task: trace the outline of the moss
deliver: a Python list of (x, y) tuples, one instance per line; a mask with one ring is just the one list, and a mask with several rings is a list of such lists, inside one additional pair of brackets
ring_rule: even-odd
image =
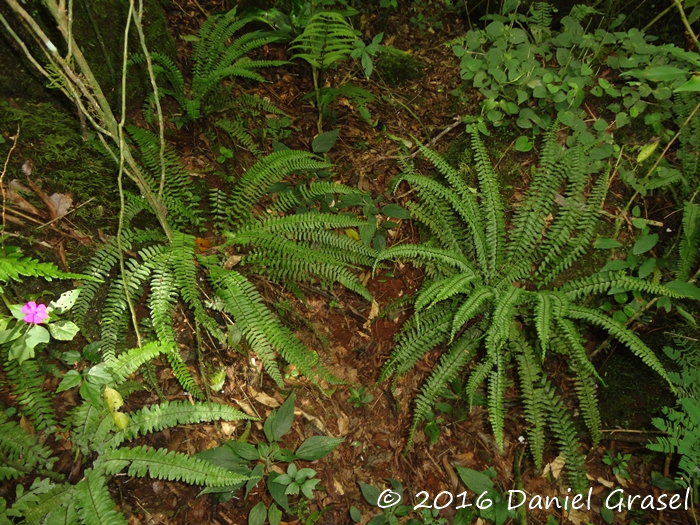
[[(128, 12), (128, 3), (111, 0), (75, 0), (73, 29), (76, 40), (100, 86), (113, 107), (118, 104), (120, 92), (123, 43), (122, 37)], [(0, 78), (0, 94), (5, 98), (22, 97), (42, 101), (63, 97), (55, 91), (46, 89), (47, 80), (35, 71), (24, 56), (18, 50), (5, 31), (0, 31), (0, 68), (4, 73)], [(145, 0), (144, 32), (150, 50), (166, 54), (172, 58), (176, 58), (176, 48), (168, 29), (165, 14), (158, 0)], [(64, 53), (61, 44), (63, 40), (49, 14), (40, 0), (29, 0), (24, 7), (36, 20), (53, 43)], [(150, 84), (145, 69), (133, 67), (130, 71), (127, 98), (130, 105), (140, 105)], [(7, 6), (0, 6), (0, 11), (10, 22), (34, 55), (41, 63), (45, 62), (43, 52), (34, 43), (34, 39), (23, 30), (16, 17)], [(138, 37), (132, 25), (130, 47), (132, 53), (141, 52)]]
[(70, 193), (76, 205), (94, 198), (91, 204), (77, 211), (72, 219), (83, 216), (92, 228), (102, 215), (109, 216), (113, 214), (112, 205), (116, 201), (115, 164), (100, 153), (91, 141), (84, 141), (78, 120), (59, 105), (47, 103), (31, 103), (22, 101), (0, 102), (0, 131), (3, 135), (4, 143), (0, 145), (0, 155), (6, 156), (13, 142), (10, 136), (14, 136), (19, 125), (20, 130), (19, 139), (8, 166), (8, 179), (17, 178), (21, 181), (24, 177), (21, 172), (21, 164), (28, 159), (33, 161), (33, 180), (39, 184), (45, 192)]
[(390, 85), (397, 85), (410, 80), (414, 80), (420, 78), (424, 75), (425, 64), (420, 60), (405, 52), (399, 50), (390, 46), (380, 56), (376, 65), (376, 69), (379, 75), (384, 82)]

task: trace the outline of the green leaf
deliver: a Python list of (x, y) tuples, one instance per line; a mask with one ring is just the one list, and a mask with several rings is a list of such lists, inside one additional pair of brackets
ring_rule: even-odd
[(50, 336), (48, 331), (44, 327), (37, 324), (31, 326), (26, 335), (25, 341), (27, 346), (33, 349), (37, 345), (41, 343), (48, 343), (50, 340)]
[(622, 76), (627, 75), (632, 75), (656, 82), (671, 81), (684, 77), (688, 72), (673, 66), (660, 66), (642, 71), (638, 70), (635, 70), (623, 73)]
[(641, 148), (637, 158), (637, 163), (641, 163), (648, 159), (651, 155), (656, 149), (659, 143), (658, 141), (653, 142), (653, 143), (646, 145)]
[(696, 92), (700, 91), (700, 76), (693, 76), (686, 82), (674, 90), (674, 92)]
[(337, 140), (340, 128), (338, 128), (328, 132), (322, 133), (315, 138), (312, 143), (312, 151), (315, 153), (324, 153), (329, 151), (333, 146)]
[(373, 506), (377, 506), (380, 494), (379, 489), (371, 485), (363, 483), (358, 480), (358, 484), (365, 499), (369, 504)]
[(226, 447), (232, 450), (236, 455), (245, 460), (250, 461), (255, 461), (261, 458), (257, 448), (254, 445), (246, 443), (241, 443), (233, 440), (226, 443)]
[(67, 320), (60, 320), (48, 325), (51, 336), (55, 339), (63, 341), (71, 341), (79, 331), (79, 327), (71, 321)]
[(14, 340), (18, 338), (22, 333), (21, 329), (27, 325), (16, 323), (14, 327), (8, 330), (4, 330), (0, 332), (0, 345)]
[(281, 521), (282, 517), (282, 512), (277, 505), (273, 503), (268, 510), (268, 518), (270, 525), (279, 525)]
[(70, 290), (64, 293), (55, 301), (51, 301), (48, 305), (47, 310), (52, 310), (59, 315), (64, 313), (71, 309), (79, 295), (81, 290), (79, 289), (73, 289), (75, 290)]
[(614, 239), (601, 238), (596, 241), (594, 248), (597, 249), (612, 249), (622, 247), (622, 244), (618, 241)]
[(94, 384), (87, 381), (84, 381), (81, 386), (79, 391), (82, 398), (89, 402), (92, 406), (99, 408), (101, 405), (101, 396), (100, 387)]
[(294, 413), (294, 403), (295, 395), (293, 391), (282, 406), (271, 416), (272, 420), (270, 428), (271, 434), (270, 442), (278, 442), (290, 430), (293, 423)]
[(276, 479), (272, 482), (274, 483), (278, 483), (283, 485), (287, 485), (291, 483), (292, 483), (293, 479), (290, 475), (286, 474), (282, 474), (275, 478)]
[(401, 206), (396, 204), (388, 204), (383, 206), (381, 211), (383, 215), (393, 218), (400, 219), (410, 219), (411, 217), (410, 212)]
[(656, 258), (650, 258), (645, 261), (640, 267), (638, 271), (638, 276), (641, 280), (645, 278), (652, 273), (656, 265)]
[(478, 494), (489, 491), (493, 489), (493, 482), (484, 474), (475, 470), (455, 465), (459, 476), (465, 486), (470, 490)]
[(640, 238), (634, 245), (632, 251), (633, 255), (638, 255), (646, 252), (650, 250), (657, 244), (658, 240), (658, 234), (649, 234)]
[(290, 512), (289, 506), (288, 499), (285, 493), (285, 485), (281, 484), (275, 483), (275, 479), (280, 476), (277, 472), (271, 471), (268, 477), (267, 487), (270, 494), (275, 502), (282, 507), (285, 511)]
[(675, 280), (665, 284), (665, 287), (673, 291), (684, 295), (693, 299), (700, 300), (700, 288), (699, 288), (688, 282), (683, 281), (679, 280)]
[(529, 137), (524, 135), (519, 137), (515, 142), (514, 147), (516, 151), (523, 152), (527, 152), (531, 150), (535, 146), (532, 142)]
[(260, 500), (251, 510), (248, 517), (248, 525), (264, 525), (267, 518), (267, 509), (264, 503)]
[(352, 520), (356, 523), (359, 523), (362, 519), (362, 513), (354, 506), (350, 506), (350, 516)]
[(670, 492), (674, 492), (683, 488), (681, 486), (671, 479), (660, 474), (659, 472), (653, 471), (651, 477), (651, 481), (652, 485), (663, 490)]
[(79, 385), (82, 379), (82, 375), (78, 371), (74, 370), (69, 370), (64, 376), (56, 391), (58, 393), (69, 389)]
[(309, 461), (317, 460), (333, 451), (340, 443), (344, 441), (344, 438), (336, 438), (324, 436), (312, 436), (307, 439), (299, 446), (295, 452), (295, 454), (298, 458)]
[(308, 479), (301, 487), (301, 491), (308, 499), (313, 499), (313, 491), (316, 486), (322, 480), (318, 479)]

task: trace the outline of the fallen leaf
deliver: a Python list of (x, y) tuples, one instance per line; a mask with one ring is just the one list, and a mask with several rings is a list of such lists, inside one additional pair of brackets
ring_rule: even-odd
[(251, 387), (248, 387), (249, 393), (253, 399), (267, 407), (274, 408), (279, 407), (280, 403), (277, 400), (263, 392), (258, 392), (254, 391)]
[(347, 415), (343, 414), (337, 420), (338, 427), (339, 437), (343, 437), (347, 435), (349, 431), (349, 419)]
[(615, 486), (614, 482), (612, 482), (608, 481), (601, 477), (598, 477), (596, 481), (608, 488), (611, 488)]
[(542, 476), (545, 477), (550, 472), (555, 479), (559, 479), (560, 475), (565, 463), (565, 460), (563, 454), (560, 454), (559, 456), (545, 466)]
[(580, 510), (572, 509), (566, 515), (569, 521), (576, 525), (580, 525), (583, 523), (588, 523), (590, 520), (588, 514)]
[(73, 201), (71, 196), (66, 194), (58, 193), (54, 193), (47, 199), (52, 203), (53, 207), (52, 211), (56, 214), (52, 219), (60, 218), (66, 215), (72, 207)]
[(224, 262), (223, 267), (225, 269), (230, 270), (240, 262), (242, 258), (240, 255), (233, 255), (229, 257), (228, 257), (226, 261)]
[(363, 326), (364, 329), (368, 329), (371, 325), (371, 321), (377, 317), (379, 313), (379, 307), (378, 303), (374, 300), (373, 299), (370, 311), (366, 321)]
[(338, 494), (338, 495), (342, 495), (341, 496), (345, 494), (344, 488), (340, 482), (334, 478), (333, 483), (334, 488)]

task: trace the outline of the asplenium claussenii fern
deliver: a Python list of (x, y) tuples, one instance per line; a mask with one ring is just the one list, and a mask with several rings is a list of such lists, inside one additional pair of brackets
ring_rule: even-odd
[[(200, 28), (193, 47), (192, 62), (192, 82), (188, 89), (182, 73), (170, 58), (165, 55), (155, 52), (151, 54), (154, 74), (167, 82), (163, 87), (159, 87), (159, 96), (170, 96), (177, 101), (184, 113), (184, 121), (196, 120), (214, 109), (223, 109), (220, 104), (208, 107), (217, 98), (221, 98), (222, 81), (231, 78), (242, 78), (261, 82), (265, 80), (255, 69), (278, 66), (287, 62), (278, 60), (255, 60), (248, 57), (247, 53), (279, 40), (279, 37), (260, 31), (251, 31), (236, 38), (233, 36), (251, 22), (252, 18), (239, 18), (235, 7), (227, 13), (209, 16)], [(280, 112), (274, 106), (254, 97), (244, 96), (240, 101), (255, 107), (261, 106), (267, 111)], [(133, 62), (143, 62), (143, 56), (135, 56)], [(152, 96), (147, 102), (147, 113), (152, 113), (150, 106)]]
[[(52, 469), (57, 459), (43, 443), (42, 436), (31, 433), (3, 413), (0, 417), (0, 482), (22, 484), (22, 490), (13, 490), (18, 496), (8, 509), (4, 499), (0, 497), (0, 523), (15, 523), (14, 518), (24, 518), (26, 523), (64, 523), (125, 525), (127, 520), (116, 508), (107, 486), (109, 478), (125, 469), (129, 476), (142, 476), (213, 487), (231, 486), (251, 478), (185, 454), (143, 446), (125, 447), (123, 443), (141, 436), (179, 425), (218, 421), (237, 421), (251, 418), (231, 406), (211, 403), (167, 402), (146, 407), (128, 414), (121, 411), (122, 400), (118, 390), (127, 378), (141, 366), (160, 354), (169, 354), (170, 348), (156, 343), (150, 343), (142, 348), (132, 349), (95, 366), (101, 370), (87, 376), (101, 377), (102, 395), (73, 409), (62, 424), (70, 433), (70, 439), (66, 441), (78, 453), (95, 456), (94, 462), (82, 472), (82, 478), (76, 485), (66, 482), (63, 475)], [(31, 487), (23, 485), (34, 477)]]
[[(398, 336), (398, 343), (382, 371), (380, 380), (406, 373), (429, 350), (445, 343), (445, 352), (419, 393), (407, 447), (411, 446), (418, 424), (426, 418), (445, 386), (470, 363), (475, 361), (465, 390), (470, 399), (485, 380), (488, 384), (488, 410), (496, 442), (500, 448), (504, 440), (505, 400), (509, 369), (517, 366), (526, 419), (530, 426), (530, 442), (537, 466), (541, 468), (545, 429), (549, 425), (565, 457), (574, 486), (585, 486), (575, 430), (551, 384), (546, 379), (541, 366), (549, 351), (564, 355), (573, 374), (581, 412), (595, 442), (600, 438), (600, 425), (595, 382), (598, 377), (582, 343), (579, 321), (601, 327), (630, 348), (643, 362), (667, 380), (666, 374), (656, 355), (634, 333), (601, 312), (581, 304), (591, 295), (610, 291), (635, 291), (679, 297), (678, 292), (619, 273), (605, 272), (551, 286), (590, 247), (608, 185), (608, 173), (590, 178), (583, 146), (565, 148), (558, 140), (559, 129), (557, 124), (547, 134), (536, 169), (522, 204), (513, 213), (512, 228), (507, 231), (505, 209), (500, 192), (499, 181), (476, 127), (470, 130), (473, 147), (473, 165), (455, 169), (431, 149), (421, 146), (421, 152), (438, 170), (441, 180), (422, 175), (404, 161), (403, 171), (392, 183), (394, 188), (405, 181), (418, 198), (407, 206), (428, 231), (432, 240), (424, 244), (395, 246), (380, 253), (377, 261), (402, 259), (424, 267), (428, 277), (415, 297), (415, 311)], [(478, 190), (469, 186), (472, 171), (478, 183)]]
[[(119, 243), (124, 251), (125, 273), (112, 281), (101, 306), (100, 343), (104, 360), (117, 356), (119, 342), (125, 339), (131, 318), (125, 288), (126, 283), (132, 302), (145, 296), (154, 336), (169, 349), (165, 354), (176, 378), (197, 400), (204, 398), (204, 391), (193, 377), (175, 344), (174, 316), (179, 303), (183, 303), (193, 315), (195, 324), (207, 331), (221, 344), (227, 344), (225, 329), (218, 325), (205, 306), (203, 284), (208, 281), (218, 298), (207, 305), (225, 311), (235, 325), (227, 328), (241, 333), (266, 370), (279, 386), (284, 383), (276, 361), (277, 353), (315, 383), (335, 379), (320, 363), (317, 355), (302, 344), (267, 307), (247, 275), (265, 276), (286, 285), (301, 281), (332, 285), (339, 283), (371, 301), (371, 295), (351, 270), (353, 266), (372, 265), (376, 252), (364, 244), (336, 231), (363, 226), (365, 222), (353, 217), (316, 213), (279, 216), (296, 203), (294, 198), (286, 197), (271, 205), (270, 213), (261, 210), (260, 204), (273, 184), (294, 173), (310, 173), (329, 168), (330, 164), (307, 152), (287, 150), (272, 153), (251, 166), (226, 194), (214, 191), (216, 215), (226, 227), (227, 243), (218, 248), (218, 255), (199, 256), (195, 236), (182, 231), (174, 231), (170, 242), (158, 231), (131, 226), (133, 219), (147, 209), (143, 199), (130, 197), (124, 213), (124, 231), (120, 243), (113, 237), (95, 255), (86, 273), (97, 279), (106, 280), (119, 262)], [(166, 149), (166, 182), (164, 196), (173, 224), (198, 226), (203, 220), (201, 207), (194, 206), (190, 178), (170, 150)], [(157, 174), (157, 139), (153, 134), (133, 130), (132, 135), (140, 147), (144, 163)], [(74, 310), (79, 324), (85, 325), (99, 287), (97, 281), (84, 284)], [(313, 196), (319, 193), (360, 193), (356, 189), (320, 182), (301, 186), (300, 195)], [(238, 256), (237, 266), (223, 263)]]

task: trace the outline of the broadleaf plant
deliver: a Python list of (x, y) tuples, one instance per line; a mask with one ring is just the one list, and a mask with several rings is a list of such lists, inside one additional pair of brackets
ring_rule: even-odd
[[(254, 481), (246, 483), (242, 481), (227, 487), (205, 489), (206, 493), (218, 493), (220, 501), (227, 501), (245, 485), (246, 498), (257, 483), (257, 478), (267, 477), (266, 486), (274, 501), (269, 507), (261, 501), (252, 508), (249, 515), (249, 522), (256, 521), (263, 524), (265, 520), (278, 523), (282, 515), (279, 506), (287, 513), (291, 513), (288, 495), (297, 496), (300, 492), (305, 497), (311, 499), (315, 488), (321, 479), (314, 478), (316, 471), (308, 467), (298, 468), (296, 461), (313, 461), (323, 458), (337, 448), (345, 439), (326, 436), (312, 436), (304, 440), (293, 452), (279, 445), (293, 425), (295, 395), (293, 391), (281, 406), (267, 417), (263, 426), (263, 431), (266, 441), (260, 441), (255, 445), (247, 443), (248, 432), (244, 433), (239, 441), (231, 440), (220, 447), (201, 452), (197, 456), (213, 464), (232, 471), (253, 477)], [(281, 462), (288, 463), (285, 473), (281, 474), (277, 464)]]

